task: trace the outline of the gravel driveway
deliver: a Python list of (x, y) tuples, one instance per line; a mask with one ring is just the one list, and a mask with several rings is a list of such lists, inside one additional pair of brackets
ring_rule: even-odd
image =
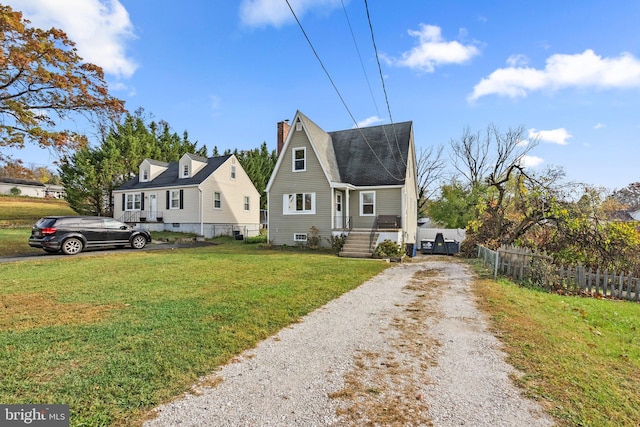
[(409, 262), (392, 267), (357, 288), (308, 315), (298, 323), (281, 331), (202, 380), (191, 392), (169, 404), (157, 408), (145, 426), (360, 426), (364, 425), (395, 426), (550, 426), (554, 423), (535, 403), (522, 397), (508, 376), (516, 371), (506, 363), (498, 341), (489, 332), (484, 317), (475, 306), (471, 290), (472, 276), (466, 265), (446, 257), (418, 257)]

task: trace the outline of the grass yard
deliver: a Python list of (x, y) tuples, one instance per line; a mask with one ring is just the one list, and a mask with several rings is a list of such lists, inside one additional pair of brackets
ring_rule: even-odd
[(77, 215), (77, 213), (71, 209), (66, 201), (58, 199), (50, 199), (26, 197), (19, 197), (0, 195), (0, 228), (15, 227), (26, 227), (30, 228), (40, 217), (51, 215)]
[(78, 215), (69, 206), (67, 202), (63, 200), (26, 197), (19, 197), (0, 195), (0, 256), (10, 256), (19, 254), (36, 253), (42, 252), (41, 249), (32, 248), (28, 246), (28, 242), (33, 224), (41, 217), (49, 215)]
[(516, 380), (530, 396), (540, 401), (563, 426), (637, 426), (640, 418), (640, 303), (563, 296), (520, 287), (508, 282), (485, 279), (478, 282), (476, 289), (482, 308), (490, 314), (497, 336), (505, 343), (509, 362), (526, 374)]
[(58, 403), (71, 404), (71, 426), (139, 425), (153, 407), (185, 392), (200, 377), (315, 309), (358, 285), (387, 267), (387, 263), (348, 259), (311, 251), (268, 250), (234, 241), (218, 245), (189, 249), (101, 255), (90, 257), (59, 257), (54, 261), (27, 261), (0, 265), (0, 371), (3, 377), (0, 383), (0, 400), (3, 404), (20, 403)]

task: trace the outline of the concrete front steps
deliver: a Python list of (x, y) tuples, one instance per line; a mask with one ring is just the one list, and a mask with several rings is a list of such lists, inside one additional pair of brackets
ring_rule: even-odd
[[(371, 230), (365, 230), (361, 231), (355, 230), (351, 230), (339, 255), (340, 257), (361, 258), (370, 258), (373, 256), (373, 252), (375, 248), (375, 243), (378, 238), (378, 233), (374, 233), (372, 240), (371, 238)], [(374, 245), (370, 245), (371, 240)]]

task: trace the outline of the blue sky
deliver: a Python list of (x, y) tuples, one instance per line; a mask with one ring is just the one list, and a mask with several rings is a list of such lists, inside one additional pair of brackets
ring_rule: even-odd
[[(391, 112), (389, 117), (368, 23), (364, 0), (289, 0), (293, 9), (351, 113), (347, 111), (305, 39), (285, 0), (198, 1), (82, 0), (4, 0), (40, 27), (65, 29), (84, 59), (102, 66), (113, 95), (124, 100), (130, 112), (142, 107), (157, 120), (166, 120), (178, 134), (187, 129), (191, 139), (212, 148), (248, 149), (258, 147), (264, 141), (275, 149), (276, 122), (292, 118), (298, 109), (327, 131), (353, 128), (353, 119), (365, 125), (413, 120), (416, 146), (446, 145), (460, 136), (467, 125), (472, 131), (483, 131), (490, 122), (502, 129), (525, 125), (528, 137), (542, 140), (529, 154), (528, 167), (563, 166), (570, 180), (617, 189), (640, 180), (638, 133), (640, 129), (640, 1), (490, 1), (368, 0), (368, 6)], [(51, 165), (56, 156), (30, 148), (17, 154), (27, 163)], [(348, 25), (349, 21), (357, 43), (357, 51)]]

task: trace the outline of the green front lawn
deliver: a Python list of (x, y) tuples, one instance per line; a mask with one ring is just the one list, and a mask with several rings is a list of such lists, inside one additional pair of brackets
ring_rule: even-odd
[(28, 261), (0, 265), (0, 373), (0, 403), (59, 403), (71, 405), (71, 425), (139, 425), (150, 409), (183, 393), (200, 377), (315, 309), (365, 281), (390, 265), (382, 262), (347, 259), (310, 251), (275, 251), (231, 241), (219, 245), (189, 249), (98, 255), (91, 257), (58, 257), (54, 260)]
[(558, 295), (520, 287), (507, 281), (480, 280), (475, 288), (482, 306), (490, 315), (497, 335), (505, 344), (509, 362), (525, 374), (515, 379), (530, 396), (539, 400), (562, 426), (637, 426), (640, 419), (640, 304), (626, 301), (616, 301)]

